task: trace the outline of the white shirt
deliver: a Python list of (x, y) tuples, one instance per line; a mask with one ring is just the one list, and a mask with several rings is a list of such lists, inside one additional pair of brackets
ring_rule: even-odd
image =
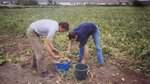
[(53, 37), (58, 30), (59, 26), (58, 22), (57, 22), (53, 20), (47, 19), (42, 19), (44, 20), (39, 20), (35, 22), (34, 22), (29, 26), (35, 30), (35, 32), (37, 32), (40, 36), (44, 36)]

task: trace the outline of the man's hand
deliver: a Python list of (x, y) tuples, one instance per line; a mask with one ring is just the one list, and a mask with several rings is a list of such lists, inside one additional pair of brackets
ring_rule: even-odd
[(81, 63), (86, 63), (86, 60), (82, 60)]
[(54, 57), (55, 59), (59, 59), (63, 56), (57, 55), (55, 55)]
[(54, 49), (56, 50), (52, 50), (52, 51), (55, 55), (59, 55), (59, 54), (58, 50)]

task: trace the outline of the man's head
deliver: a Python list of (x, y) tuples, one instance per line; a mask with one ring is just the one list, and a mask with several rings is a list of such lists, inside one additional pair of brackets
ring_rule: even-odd
[(69, 24), (66, 22), (60, 22), (59, 24), (59, 28), (58, 32), (62, 32), (70, 30), (69, 29)]
[(68, 38), (72, 41), (76, 41), (77, 39), (77, 33), (73, 31), (71, 31), (70, 33), (69, 31)]

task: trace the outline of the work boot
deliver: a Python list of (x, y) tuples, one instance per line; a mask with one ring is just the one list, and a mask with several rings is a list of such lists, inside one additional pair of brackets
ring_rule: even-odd
[(50, 73), (47, 71), (46, 72), (42, 72), (41, 76), (43, 77), (47, 77), (52, 78), (54, 77), (54, 74)]
[(106, 64), (99, 64), (98, 63), (97, 68), (104, 69), (105, 65)]

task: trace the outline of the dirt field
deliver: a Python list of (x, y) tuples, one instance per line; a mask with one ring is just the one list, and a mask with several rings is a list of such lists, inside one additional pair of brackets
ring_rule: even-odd
[[(23, 38), (22, 38), (19, 36), (9, 36), (5, 34), (4, 33), (1, 37), (0, 35), (0, 44), (4, 46), (5, 53), (7, 54), (10, 59), (9, 61), (0, 66), (0, 84), (150, 84), (150, 77), (147, 77), (134, 72), (123, 68), (119, 68), (119, 67), (113, 65), (107, 64), (106, 63), (104, 67), (97, 67), (97, 62), (92, 60), (87, 61), (88, 65), (89, 63), (90, 68), (87, 79), (82, 81), (78, 81), (74, 76), (70, 79), (68, 80), (64, 78), (54, 69), (54, 65), (47, 65), (47, 68), (52, 71), (55, 75), (55, 77), (53, 78), (44, 78), (37, 75), (35, 71), (30, 68), (31, 67), (31, 63), (32, 57), (30, 51), (31, 47), (27, 39)], [(48, 57), (44, 58), (48, 60), (45, 61), (51, 62), (50, 61)]]

